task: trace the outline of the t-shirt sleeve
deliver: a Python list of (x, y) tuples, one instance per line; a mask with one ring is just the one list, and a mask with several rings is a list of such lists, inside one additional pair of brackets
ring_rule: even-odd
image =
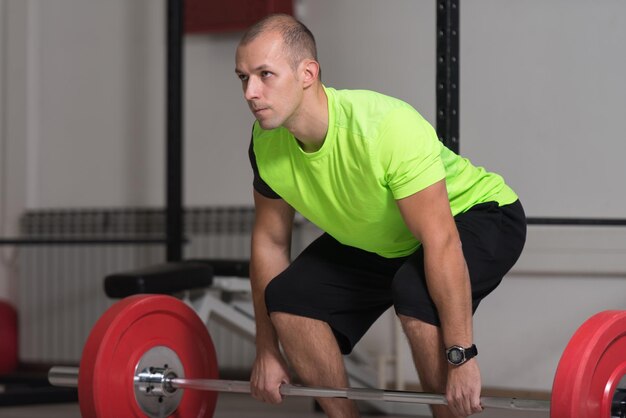
[(441, 144), (432, 126), (415, 111), (409, 107), (393, 111), (385, 122), (379, 140), (379, 156), (385, 175), (386, 184), (392, 192), (395, 199), (402, 199), (420, 191), (445, 178), (446, 174), (444, 165), (441, 159)]
[(254, 176), (253, 181), (253, 188), (262, 195), (268, 198), (277, 199), (281, 198), (260, 176), (254, 152), (253, 142), (253, 138), (251, 138), (249, 149), (249, 157)]

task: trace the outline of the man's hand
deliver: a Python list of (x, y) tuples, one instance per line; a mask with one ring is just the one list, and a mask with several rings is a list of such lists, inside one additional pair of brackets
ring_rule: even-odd
[(449, 366), (446, 393), (446, 398), (448, 402), (448, 407), (455, 416), (464, 417), (477, 413), (482, 412), (483, 409), (480, 403), (481, 385), (481, 380), (479, 368), (476, 359), (472, 359), (460, 366)]
[(279, 391), (280, 385), (284, 383), (289, 383), (289, 378), (287, 366), (282, 356), (278, 353), (274, 354), (267, 353), (265, 354), (257, 354), (252, 370), (250, 382), (251, 386), (251, 395), (256, 399), (265, 402), (275, 404), (282, 402), (282, 397)]

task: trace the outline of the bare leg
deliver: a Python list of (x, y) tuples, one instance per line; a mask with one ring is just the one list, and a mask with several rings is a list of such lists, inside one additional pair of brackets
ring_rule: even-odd
[[(404, 331), (409, 341), (413, 358), (423, 389), (428, 392), (445, 394), (446, 388), (448, 365), (444, 355), (444, 348), (441, 330), (437, 327), (407, 316), (399, 315)], [(434, 418), (444, 418), (455, 417), (446, 406), (431, 406)]]
[[(333, 334), (326, 322), (279, 312), (273, 312), (270, 317), (277, 331), (279, 339), (292, 366), (305, 385), (341, 388), (348, 388), (348, 380), (340, 350)], [(358, 418), (359, 414), (356, 404), (352, 401), (343, 399), (317, 398), (318, 402), (329, 418)]]

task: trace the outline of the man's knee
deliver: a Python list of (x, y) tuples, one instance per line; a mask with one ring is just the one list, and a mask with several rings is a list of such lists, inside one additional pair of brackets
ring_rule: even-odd
[(279, 339), (283, 344), (286, 339), (291, 339), (295, 338), (301, 341), (308, 341), (315, 345), (318, 341), (331, 339), (335, 342), (335, 337), (329, 325), (324, 321), (287, 312), (277, 311), (270, 314), (270, 319), (278, 334)]
[(398, 314), (398, 318), (400, 319), (404, 332), (422, 341), (431, 341), (439, 343), (441, 336), (441, 331), (439, 327), (422, 320), (402, 314)]
[(277, 311), (275, 312), (271, 312), (269, 316), (271, 321), (274, 326), (278, 326), (292, 324), (298, 321), (298, 318), (303, 318), (296, 315), (289, 313)]
[(275, 328), (282, 329), (302, 330), (303, 328), (310, 329), (311, 327), (325, 325), (322, 321), (307, 317), (291, 313), (280, 311), (270, 312), (270, 319)]

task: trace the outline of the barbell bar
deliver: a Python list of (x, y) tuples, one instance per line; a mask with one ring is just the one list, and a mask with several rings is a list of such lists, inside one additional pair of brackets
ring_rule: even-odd
[[(412, 403), (434, 405), (448, 405), (445, 396), (439, 394), (366, 388), (337, 388), (311, 387), (289, 384), (282, 384), (279, 390), (281, 395), (291, 397), (306, 397), (339, 398), (354, 400), (394, 402)], [(152, 372), (144, 372), (142, 377), (136, 376), (134, 382), (136, 387), (143, 385), (159, 396), (165, 396), (166, 392), (174, 393), (179, 389), (185, 389), (250, 394), (251, 390), (250, 383), (245, 381), (210, 379), (187, 379), (178, 377), (167, 369), (156, 369)], [(533, 400), (503, 397), (481, 397), (481, 406), (488, 408), (511, 409), (525, 411), (549, 411), (550, 402), (545, 400)], [(49, 382), (54, 386), (77, 387), (79, 368), (71, 367), (55, 366), (50, 369), (48, 376)]]
[[(175, 413), (175, 417), (213, 417), (218, 392), (250, 393), (250, 382), (219, 380), (217, 360), (212, 340), (204, 323), (191, 308), (176, 298), (163, 295), (136, 295), (124, 299), (111, 306), (97, 322), (85, 344), (79, 368), (53, 367), (49, 373), (49, 381), (56, 386), (77, 387), (82, 418), (147, 417), (167, 417)], [(606, 311), (594, 315), (578, 329), (568, 344), (557, 367), (550, 401), (493, 397), (481, 397), (483, 407), (550, 412), (550, 418), (608, 418), (614, 416), (626, 416), (626, 406), (616, 400), (616, 393), (624, 394), (619, 385), (626, 372), (626, 311)], [(283, 384), (279, 391), (286, 396), (329, 397), (374, 401), (403, 402), (438, 405), (446, 404), (445, 396), (438, 394), (359, 388), (320, 388)]]

